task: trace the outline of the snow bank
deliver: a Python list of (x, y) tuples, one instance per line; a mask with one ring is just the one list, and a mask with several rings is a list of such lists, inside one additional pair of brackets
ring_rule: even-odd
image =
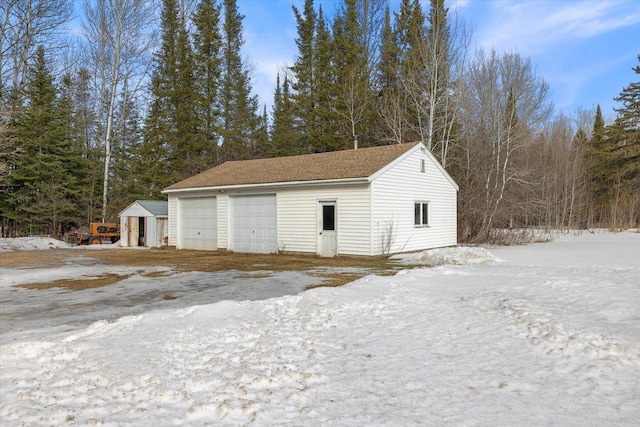
[(0, 238), (0, 252), (4, 252), (26, 250), (41, 250), (50, 249), (69, 248), (73, 246), (65, 242), (49, 237), (20, 237), (18, 238)]
[(487, 263), (495, 260), (494, 256), (486, 249), (481, 247), (451, 247), (426, 250), (418, 253), (398, 255), (391, 258), (403, 265), (421, 265), (431, 267), (442, 265), (466, 265)]
[[(107, 249), (116, 247), (120, 247), (120, 242), (112, 243), (105, 243), (93, 245), (75, 245), (69, 244), (63, 241), (48, 237), (19, 237), (17, 238), (0, 238), (0, 253), (12, 251), (24, 251), (39, 250), (56, 249), (83, 248), (89, 250), (96, 250)], [(137, 249), (149, 249), (145, 247), (134, 248)]]

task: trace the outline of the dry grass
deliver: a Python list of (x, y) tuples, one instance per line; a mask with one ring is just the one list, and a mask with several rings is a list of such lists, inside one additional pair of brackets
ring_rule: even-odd
[[(357, 279), (366, 274), (390, 274), (398, 268), (390, 263), (386, 257), (346, 257), (325, 258), (310, 255), (272, 254), (244, 254), (225, 251), (205, 251), (179, 250), (167, 248), (145, 250), (120, 248), (95, 250), (77, 249), (55, 249), (43, 251), (19, 251), (3, 253), (0, 259), (0, 267), (41, 268), (63, 267), (74, 258), (82, 258), (84, 266), (94, 260), (98, 264), (147, 267), (148, 266), (167, 266), (178, 272), (189, 272), (196, 271), (209, 272), (231, 270), (246, 272), (242, 277), (249, 278), (269, 277), (265, 271), (315, 271), (307, 273), (328, 279), (321, 286), (340, 286)], [(68, 289), (83, 289), (110, 285), (126, 278), (126, 275), (111, 274), (92, 278), (85, 278), (77, 280), (65, 279), (47, 283), (36, 283), (21, 286), (30, 289), (46, 289), (54, 287), (60, 287)], [(363, 270), (363, 274), (347, 273), (317, 273), (318, 268), (358, 268)], [(168, 273), (159, 272), (145, 274), (149, 277), (158, 277)]]
[(128, 275), (106, 274), (94, 278), (72, 279), (62, 279), (44, 283), (36, 283), (17, 285), (19, 287), (40, 290), (54, 288), (61, 288), (73, 290), (80, 290), (105, 286), (116, 283), (129, 277)]
[(339, 287), (354, 281), (362, 277), (362, 275), (350, 274), (343, 274), (335, 273), (333, 274), (313, 274), (314, 276), (324, 278), (328, 278), (328, 280), (320, 284), (307, 286), (307, 289), (310, 289), (322, 287)]

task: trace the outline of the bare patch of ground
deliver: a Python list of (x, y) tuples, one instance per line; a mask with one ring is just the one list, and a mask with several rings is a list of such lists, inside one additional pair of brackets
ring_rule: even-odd
[[(99, 264), (130, 266), (169, 266), (176, 272), (191, 272), (196, 271), (209, 272), (229, 270), (244, 271), (246, 278), (267, 277), (270, 271), (308, 271), (310, 275), (326, 278), (321, 286), (341, 286), (367, 274), (391, 274), (397, 271), (397, 266), (389, 262), (388, 257), (351, 257), (343, 256), (332, 258), (326, 258), (310, 255), (270, 254), (247, 254), (224, 251), (207, 251), (179, 250), (170, 248), (141, 250), (135, 249), (114, 248), (97, 250), (75, 249), (56, 249), (40, 251), (24, 251), (4, 252), (0, 258), (0, 267), (19, 267), (23, 268), (62, 267), (69, 264), (75, 258), (82, 258), (85, 265), (93, 259)], [(46, 283), (35, 283), (22, 286), (31, 289), (45, 289), (56, 287), (78, 290), (109, 285), (125, 279), (126, 275), (111, 274), (92, 278), (84, 278), (77, 280), (64, 279)], [(363, 273), (321, 273), (316, 270), (323, 269), (358, 269)], [(151, 277), (166, 274), (161, 272), (147, 274)]]
[(36, 289), (38, 290), (54, 288), (62, 288), (74, 290), (79, 290), (107, 286), (116, 283), (129, 277), (128, 275), (106, 274), (94, 278), (72, 279), (62, 279), (44, 283), (34, 283), (19, 285), (16, 286), (28, 289)]

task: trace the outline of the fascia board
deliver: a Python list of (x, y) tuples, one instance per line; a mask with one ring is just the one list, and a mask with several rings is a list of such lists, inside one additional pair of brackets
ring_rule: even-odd
[(364, 178), (353, 178), (328, 180), (306, 181), (296, 181), (272, 183), (246, 184), (240, 185), (213, 186), (207, 187), (195, 187), (179, 189), (167, 190), (162, 191), (163, 194), (198, 192), (224, 191), (235, 190), (254, 189), (279, 188), (309, 186), (334, 185), (361, 184), (367, 184), (371, 181), (366, 177)]

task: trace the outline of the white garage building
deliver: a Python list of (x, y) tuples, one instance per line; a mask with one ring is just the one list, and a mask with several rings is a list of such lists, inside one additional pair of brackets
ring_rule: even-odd
[(372, 256), (456, 245), (456, 202), (458, 186), (421, 142), (287, 157), (227, 162), (170, 186), (163, 191), (168, 197), (168, 243), (180, 249), (227, 250), (254, 253), (295, 252), (317, 254), (323, 256), (348, 255)]

